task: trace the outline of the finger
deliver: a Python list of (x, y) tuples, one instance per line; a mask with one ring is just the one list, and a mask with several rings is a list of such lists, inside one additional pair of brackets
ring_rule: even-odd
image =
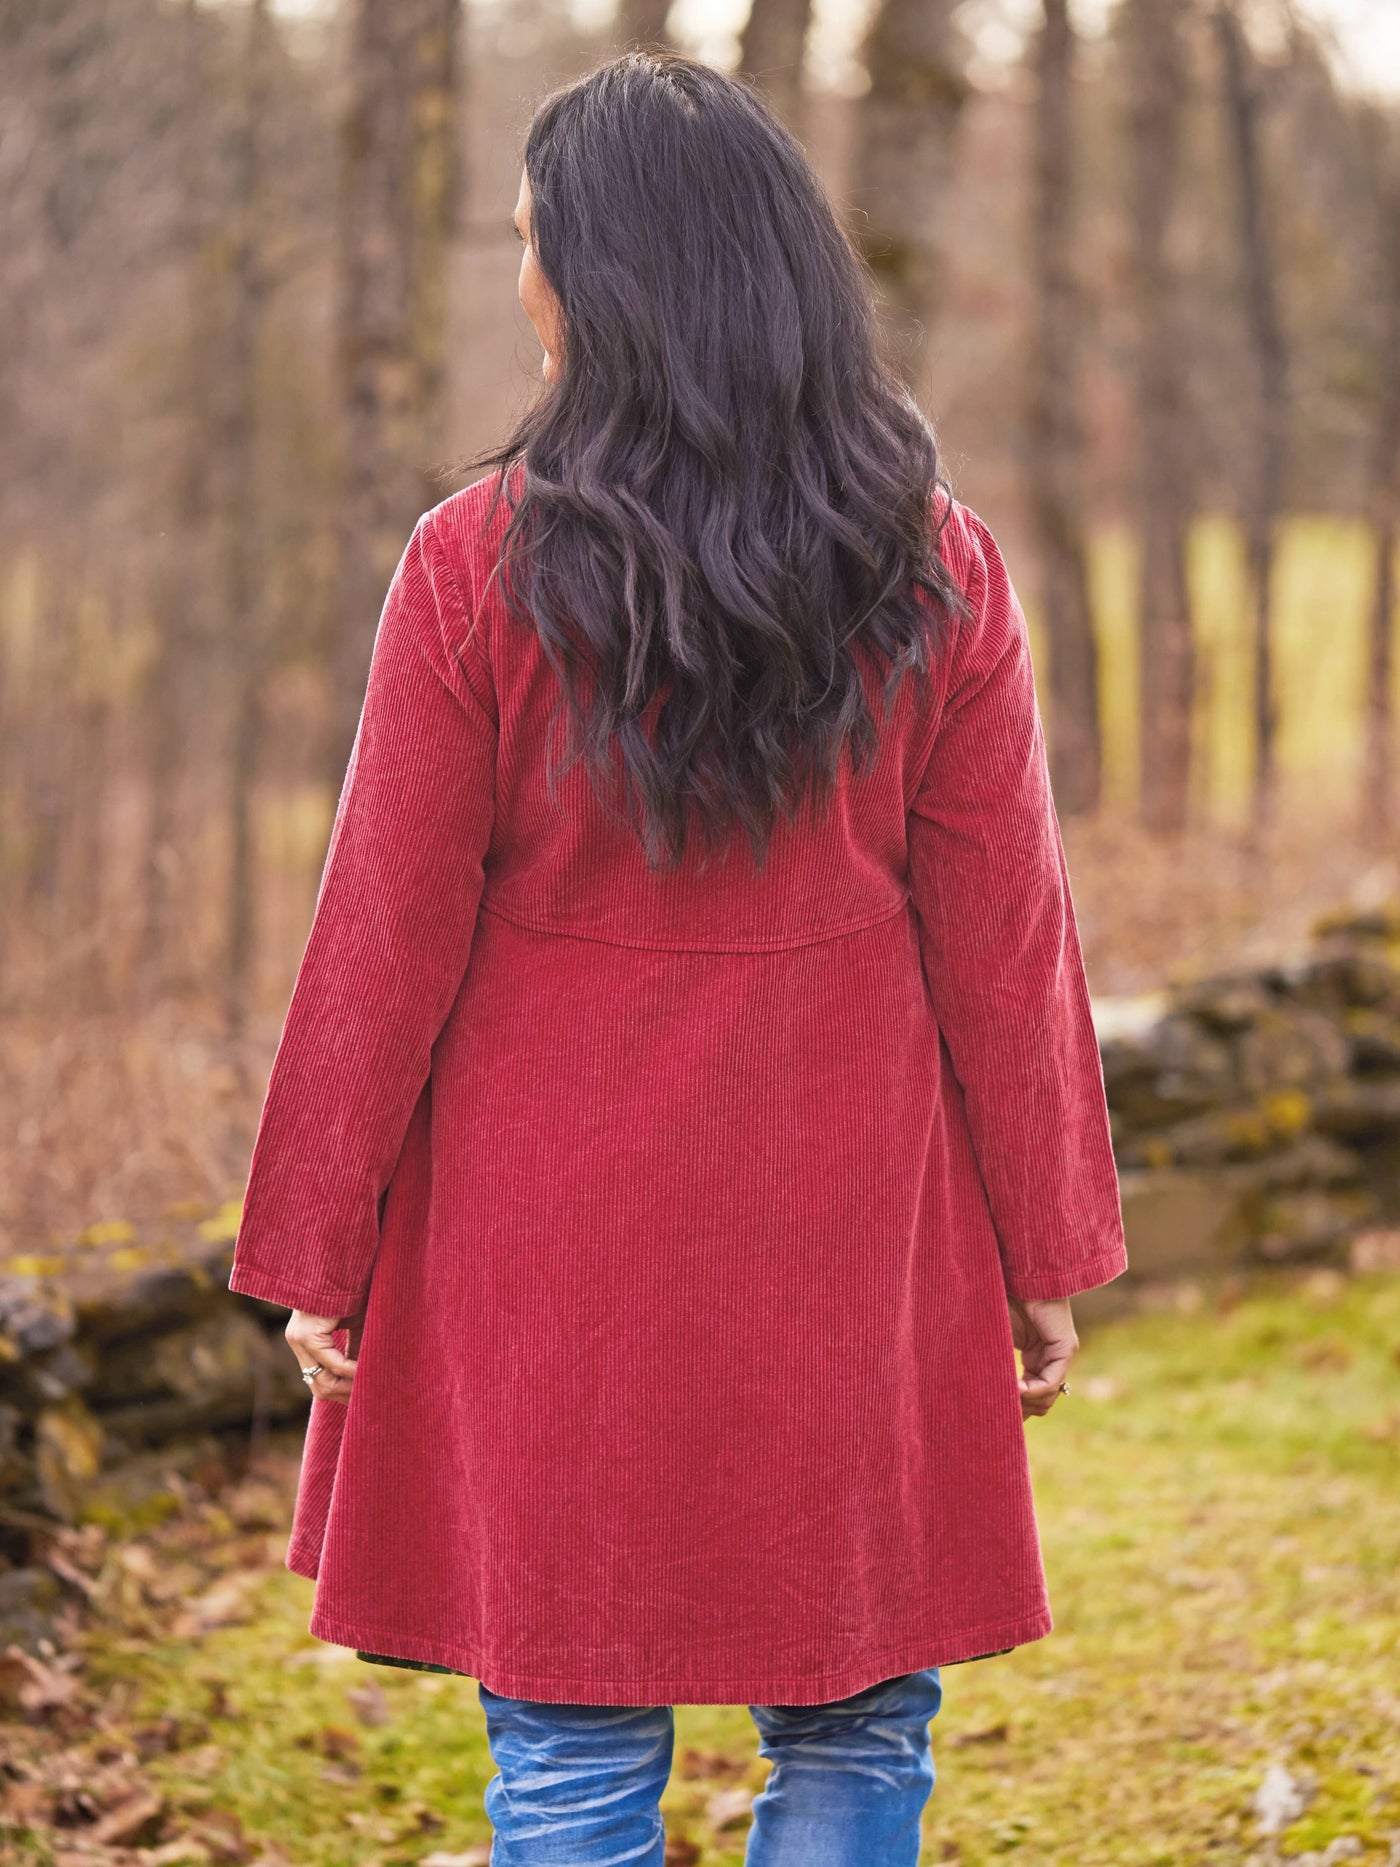
[(350, 1400), (353, 1383), (349, 1380), (324, 1376), (317, 1377), (314, 1382), (308, 1384), (313, 1398), (345, 1405)]
[(317, 1363), (339, 1377), (353, 1376), (356, 1364), (335, 1344), (331, 1332), (306, 1328), (287, 1331), (287, 1338), (302, 1365)]
[(1021, 1397), (1023, 1408), (1029, 1405), (1042, 1411), (1047, 1410), (1060, 1396), (1061, 1389), (1059, 1381), (1037, 1381), (1021, 1382)]
[(353, 1378), (357, 1364), (327, 1338), (315, 1342), (311, 1357), (336, 1377), (349, 1380)]

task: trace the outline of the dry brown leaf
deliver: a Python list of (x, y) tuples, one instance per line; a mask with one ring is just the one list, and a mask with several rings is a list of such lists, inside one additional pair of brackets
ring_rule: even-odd
[(959, 1733), (952, 1737), (951, 1744), (953, 1748), (962, 1748), (971, 1746), (995, 1744), (1007, 1741), (1009, 1737), (1009, 1725), (1005, 1721), (979, 1730)]
[(163, 1816), (165, 1807), (164, 1798), (151, 1789), (143, 1787), (125, 1798), (100, 1818), (90, 1831), (90, 1838), (100, 1846), (133, 1846), (142, 1839), (153, 1839), (155, 1829)]
[(188, 1867), (199, 1867), (222, 1857), (212, 1853), (197, 1836), (187, 1834), (175, 1838), (154, 1849), (140, 1851), (141, 1867)]
[(716, 1792), (705, 1805), (705, 1818), (711, 1828), (717, 1832), (738, 1824), (751, 1815), (755, 1792), (747, 1787), (737, 1787)]
[(242, 1573), (235, 1573), (222, 1577), (190, 1603), (187, 1610), (175, 1618), (171, 1630), (177, 1639), (190, 1638), (215, 1628), (240, 1624), (249, 1618), (248, 1594), (254, 1578)]
[(78, 1680), (71, 1674), (45, 1663), (12, 1644), (0, 1654), (0, 1710), (18, 1711), (37, 1717), (71, 1702), (79, 1691)]
[(388, 1698), (377, 1680), (370, 1679), (365, 1685), (347, 1691), (347, 1698), (359, 1722), (369, 1728), (381, 1727), (389, 1721), (391, 1714)]
[(749, 1767), (748, 1761), (717, 1750), (702, 1750), (688, 1745), (681, 1753), (677, 1766), (678, 1775), (687, 1780), (710, 1779), (722, 1781), (736, 1779), (746, 1774)]

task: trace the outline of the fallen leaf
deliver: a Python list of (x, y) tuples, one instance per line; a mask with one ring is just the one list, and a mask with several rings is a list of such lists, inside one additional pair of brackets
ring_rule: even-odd
[(0, 1800), (0, 1815), (6, 1825), (18, 1827), (34, 1826), (49, 1821), (51, 1813), (51, 1793), (44, 1783), (37, 1781), (15, 1781), (6, 1785), (4, 1796)]
[(201, 1595), (192, 1600), (187, 1609), (175, 1618), (172, 1629), (175, 1639), (186, 1639), (216, 1628), (240, 1624), (249, 1618), (248, 1594), (254, 1578), (241, 1573), (223, 1576)]
[(979, 1730), (959, 1733), (951, 1739), (952, 1747), (957, 1748), (1006, 1742), (1009, 1737), (1009, 1724), (1005, 1721)]
[(310, 1738), (310, 1745), (322, 1755), (332, 1759), (352, 1758), (360, 1748), (360, 1738), (352, 1728), (335, 1725), (328, 1725), (323, 1727)]
[(717, 1750), (702, 1750), (688, 1745), (681, 1753), (677, 1766), (678, 1774), (687, 1780), (704, 1779), (734, 1779), (746, 1774), (749, 1766), (748, 1761)]
[(202, 1844), (211, 1860), (240, 1867), (250, 1859), (253, 1849), (244, 1834), (239, 1817), (230, 1811), (210, 1810), (202, 1815), (193, 1830), (194, 1837)]
[(391, 1714), (388, 1698), (377, 1680), (371, 1680), (363, 1686), (349, 1690), (346, 1696), (360, 1724), (372, 1728), (379, 1727), (389, 1722)]
[(692, 1867), (702, 1859), (702, 1850), (699, 1845), (684, 1835), (667, 1835), (664, 1853), (664, 1867)]
[(22, 1711), (32, 1716), (41, 1716), (70, 1702), (80, 1689), (74, 1676), (42, 1662), (13, 1644), (0, 1652), (0, 1710)]
[(188, 1867), (200, 1867), (222, 1857), (212, 1854), (199, 1838), (184, 1834), (154, 1849), (142, 1850), (140, 1855), (141, 1867)]
[(751, 1815), (755, 1792), (747, 1787), (737, 1787), (716, 1792), (708, 1801), (705, 1807), (705, 1818), (711, 1828), (717, 1832), (738, 1824)]
[(153, 1831), (163, 1816), (165, 1807), (164, 1798), (151, 1790), (143, 1788), (126, 1797), (99, 1819), (89, 1832), (89, 1838), (101, 1846), (132, 1846), (143, 1838), (153, 1838)]
[(1263, 1836), (1276, 1835), (1300, 1817), (1312, 1799), (1312, 1787), (1306, 1779), (1294, 1776), (1283, 1764), (1276, 1762), (1269, 1766), (1252, 1800), (1253, 1810), (1257, 1818), (1258, 1832)]

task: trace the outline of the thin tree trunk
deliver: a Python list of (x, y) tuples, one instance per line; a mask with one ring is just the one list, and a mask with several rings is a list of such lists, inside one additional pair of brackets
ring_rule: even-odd
[(741, 71), (763, 88), (778, 113), (795, 130), (800, 128), (802, 105), (802, 76), (806, 41), (812, 14), (812, 0), (752, 0), (749, 16), (741, 37)]
[(896, 327), (898, 363), (916, 393), (922, 392), (927, 330), (938, 315), (942, 269), (939, 246), (957, 123), (969, 91), (961, 36), (953, 22), (956, 0), (881, 0), (862, 48), (871, 87), (861, 106), (855, 155), (855, 240), (872, 269)]
[(1051, 650), (1051, 763), (1057, 804), (1067, 815), (1094, 811), (1100, 798), (1101, 766), (1097, 647), (1090, 604), (1083, 490), (1082, 428), (1079, 403), (1079, 332), (1083, 315), (1082, 298), (1074, 270), (1073, 80), (1076, 42), (1066, 0), (1043, 0), (1043, 24), (1037, 49), (1036, 188), (1031, 221), (1040, 336), (1028, 431), (1031, 505), (1044, 568), (1045, 611)]
[[(191, 561), (203, 537), (210, 499), (211, 395), (218, 376), (211, 325), (217, 294), (210, 264), (211, 241), (197, 112), (191, 112), (180, 174), (177, 244), (185, 270), (185, 327), (178, 355), (179, 384), (171, 402), (180, 412), (179, 445), (173, 467), (169, 540), (156, 574), (153, 607), (155, 648), (144, 692), (146, 783), (149, 798), (142, 862), (142, 919), (137, 974), (145, 992), (157, 995), (169, 982), (177, 869), (179, 779), (186, 743), (187, 676), (199, 580)], [(189, 97), (203, 95), (205, 79), (200, 52), (200, 0), (187, 0), (182, 19), (183, 77)]]
[[(415, 242), (412, 264), (412, 349), (416, 370), (415, 390), (422, 442), (427, 451), (438, 451), (445, 405), (447, 375), (450, 250), (458, 232), (463, 183), (459, 157), (458, 112), (461, 0), (435, 0), (426, 7), (415, 60), (417, 79), (413, 100), (413, 142), (411, 165)], [(424, 497), (430, 504), (438, 495), (431, 475), (425, 479)]]
[(1400, 154), (1391, 147), (1379, 204), (1381, 236), (1377, 249), (1381, 256), (1385, 338), (1378, 359), (1382, 390), (1373, 443), (1368, 506), (1377, 545), (1369, 631), (1366, 769), (1361, 821), (1362, 837), (1379, 849), (1391, 848), (1396, 822), (1395, 726), (1393, 696), (1397, 594), (1394, 563), (1400, 539), (1400, 374), (1394, 361), (1400, 356)]
[(1141, 813), (1146, 826), (1157, 834), (1176, 834), (1186, 827), (1189, 809), (1195, 659), (1186, 567), (1186, 545), (1190, 510), (1183, 354), (1177, 307), (1177, 285), (1167, 253), (1167, 230), (1176, 195), (1182, 117), (1188, 79), (1184, 40), (1185, 0), (1125, 0), (1136, 235), (1136, 285), (1138, 314), (1137, 399), (1140, 448), (1138, 491), (1142, 548), (1141, 595)]
[(228, 859), (224, 968), (224, 1004), (228, 1029), (237, 1034), (245, 1022), (254, 946), (254, 791), (260, 735), (267, 635), (261, 606), (257, 452), (257, 348), (267, 287), (261, 255), (262, 167), (257, 125), (264, 115), (271, 25), (267, 0), (250, 0), (240, 116), (233, 143), (233, 185), (228, 217), (228, 310), (218, 453), (225, 478), (221, 531), (222, 551), (223, 641), (230, 668), (232, 715), (227, 785)]
[(455, 137), (455, 37), (458, 0), (357, 0), (351, 44), (350, 102), (343, 127), (340, 250), (339, 364), (345, 447), (340, 542), (339, 628), (332, 655), (333, 715), (325, 769), (333, 786), (343, 775), (357, 723), (375, 628), (390, 577), (414, 523), (432, 497), (425, 474), (428, 451), (424, 394), (437, 395), (441, 374), (446, 215), (455, 196), (449, 152)]
[(1271, 823), (1275, 805), (1277, 708), (1272, 653), (1272, 578), (1277, 522), (1283, 498), (1288, 415), (1287, 360), (1278, 303), (1277, 262), (1268, 222), (1258, 124), (1259, 94), (1250, 72), (1250, 51), (1231, 0), (1220, 0), (1215, 16), (1236, 181), (1237, 218), (1245, 272), (1245, 305), (1256, 376), (1254, 469), (1247, 494), (1246, 532), (1254, 609), (1254, 695), (1255, 747), (1253, 814), (1258, 829)]

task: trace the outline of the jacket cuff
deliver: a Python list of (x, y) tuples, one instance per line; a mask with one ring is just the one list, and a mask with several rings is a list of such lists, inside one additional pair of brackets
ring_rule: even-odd
[(1004, 1279), (1008, 1296), (1022, 1301), (1063, 1300), (1111, 1282), (1128, 1270), (1128, 1260), (1124, 1242), (1118, 1241), (1093, 1255), (1064, 1265), (1018, 1270), (1004, 1267)]
[(227, 1284), (231, 1292), (249, 1296), (317, 1316), (330, 1317), (354, 1316), (364, 1308), (366, 1292), (348, 1292), (308, 1283), (267, 1271), (236, 1258)]

